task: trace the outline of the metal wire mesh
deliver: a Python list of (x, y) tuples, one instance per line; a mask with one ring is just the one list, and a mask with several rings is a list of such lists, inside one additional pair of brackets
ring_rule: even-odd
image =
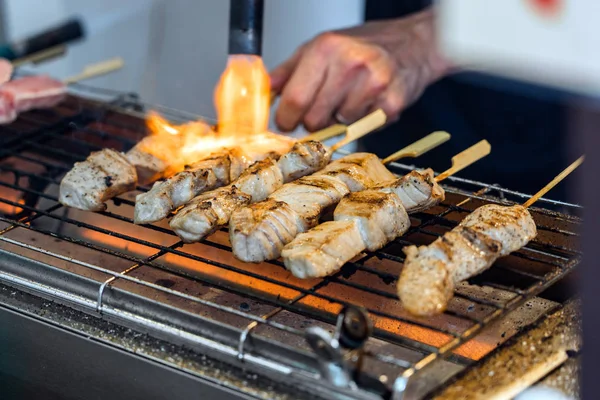
[[(577, 265), (580, 255), (577, 242), (580, 220), (577, 205), (544, 200), (539, 204), (569, 210), (567, 214), (536, 208), (531, 209), (539, 231), (538, 237), (523, 249), (499, 261), (489, 270), (460, 287), (444, 315), (428, 319), (415, 319), (403, 310), (395, 293), (395, 283), (403, 263), (402, 247), (409, 244), (426, 244), (453, 227), (472, 210), (484, 203), (522, 201), (525, 195), (481, 183), (450, 177), (446, 200), (440, 205), (411, 217), (413, 225), (405, 235), (376, 253), (365, 252), (333, 275), (324, 279), (302, 281), (291, 276), (280, 261), (246, 265), (233, 258), (225, 229), (220, 231), (198, 244), (186, 245), (179, 240), (164, 222), (138, 227), (132, 223), (134, 196), (146, 187), (113, 200), (106, 211), (95, 214), (66, 209), (57, 202), (57, 188), (63, 174), (93, 151), (107, 147), (126, 151), (147, 133), (141, 114), (144, 105), (133, 97), (116, 94), (111, 102), (95, 102), (72, 96), (56, 109), (25, 113), (16, 123), (0, 128), (0, 175), (0, 242), (7, 251), (19, 253), (94, 281), (95, 298), (87, 300), (98, 313), (109, 314), (121, 306), (123, 292), (145, 298), (145, 305), (169, 305), (170, 314), (151, 313), (156, 322), (185, 328), (185, 323), (173, 317), (176, 310), (211, 322), (211, 331), (195, 331), (199, 335), (220, 341), (231, 354), (243, 361), (260, 361), (282, 371), (297, 369), (315, 374), (314, 358), (304, 341), (304, 327), (317, 324), (332, 330), (337, 315), (344, 306), (355, 304), (365, 307), (374, 323), (373, 339), (367, 344), (365, 372), (358, 380), (372, 391), (383, 375), (409, 377), (443, 356), (464, 364), (485, 354), (493, 347), (481, 344), (475, 352), (461, 346), (492, 322), (502, 317), (563, 277)], [(277, 357), (262, 348), (273, 342), (291, 355)], [(411, 167), (396, 163), (389, 167), (400, 175)], [(219, 328), (228, 333), (218, 336)]]

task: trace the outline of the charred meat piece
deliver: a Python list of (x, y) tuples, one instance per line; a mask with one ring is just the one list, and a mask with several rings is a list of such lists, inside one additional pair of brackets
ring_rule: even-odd
[(324, 168), (329, 162), (331, 158), (331, 154), (325, 146), (321, 142), (315, 141), (309, 141), (305, 142), (297, 142), (290, 151), (285, 154), (278, 160), (278, 164), (284, 178), (285, 183), (293, 181), (301, 177), (312, 174)]
[(165, 172), (168, 168), (168, 164), (166, 161), (151, 154), (140, 150), (137, 146), (134, 147), (124, 155), (127, 159), (136, 169), (138, 177), (138, 184), (144, 186), (156, 181), (164, 176)]
[(225, 187), (216, 189), (202, 194), (193, 199), (190, 203), (180, 210), (170, 222), (170, 226), (179, 237), (186, 243), (197, 242), (215, 231), (221, 226), (227, 223), (232, 212), (237, 209), (251, 203), (251, 196), (242, 192), (234, 185)]
[(302, 279), (325, 277), (337, 271), (357, 254), (364, 250), (366, 246), (363, 240), (357, 220), (343, 220), (341, 221), (328, 221), (304, 233), (299, 234), (293, 241), (284, 247), (281, 253), (286, 267), (296, 277)]
[(336, 179), (326, 175), (323, 176), (314, 175), (301, 178), (285, 185), (268, 197), (279, 202), (280, 201), (285, 202), (289, 207), (297, 213), (302, 222), (302, 231), (305, 231), (317, 225), (320, 217), (326, 210), (339, 202), (350, 191), (343, 183)]
[(275, 192), (266, 200), (236, 211), (232, 216), (230, 222), (230, 237), (234, 255), (243, 261), (258, 262), (279, 257), (282, 248), (298, 234), (316, 225), (319, 217), (325, 208), (337, 203), (348, 191), (347, 187), (335, 179), (327, 176), (318, 177), (313, 175), (287, 184)]
[(398, 293), (404, 307), (413, 314), (419, 316), (429, 316), (438, 314), (444, 311), (453, 295), (456, 284), (489, 268), (497, 259), (523, 247), (537, 235), (536, 225), (527, 209), (519, 205), (509, 207), (491, 204), (480, 207), (464, 219), (458, 226), (427, 246), (410, 246), (404, 249), (406, 259), (397, 285)]
[[(296, 143), (290, 151), (282, 156), (277, 162), (269, 159), (255, 163), (234, 182), (235, 191), (216, 191), (222, 198), (211, 200), (212, 207), (198, 206), (198, 199), (204, 199), (204, 194), (196, 198), (190, 203), (180, 210), (170, 224), (173, 229), (184, 241), (198, 241), (216, 230), (219, 226), (227, 224), (231, 215), (236, 209), (264, 199), (283, 185), (284, 180), (309, 174), (323, 167), (329, 160), (329, 154), (320, 142), (307, 142), (305, 143)], [(219, 218), (215, 218), (214, 206), (219, 209)], [(203, 222), (186, 222), (187, 219)]]
[(400, 178), (378, 184), (373, 187), (373, 189), (389, 193), (394, 193), (399, 197), (408, 213), (413, 213), (422, 211), (440, 203), (445, 197), (445, 193), (443, 189), (434, 179), (433, 170), (427, 169), (423, 171), (413, 171)]
[[(348, 194), (337, 206), (334, 213), (334, 222), (323, 224), (297, 237), (282, 250), (284, 264), (296, 276), (301, 278), (320, 277), (338, 271), (346, 262), (366, 249), (375, 251), (406, 232), (410, 226), (409, 213), (423, 210), (438, 203), (444, 197), (444, 191), (433, 179), (433, 170), (428, 170), (423, 173), (414, 171), (401, 178), (392, 180), (375, 186), (371, 189)], [(352, 241), (353, 229), (339, 230), (336, 221), (354, 221), (363, 241), (364, 245), (345, 248), (336, 248), (337, 253), (343, 255), (336, 260), (328, 259), (325, 268), (318, 264), (319, 260), (303, 250), (307, 248), (306, 238), (310, 238), (312, 247), (324, 246), (331, 242), (326, 233), (330, 231), (340, 235), (349, 235), (347, 241)], [(336, 243), (346, 243), (341, 237)], [(317, 234), (310, 234), (315, 229), (319, 230)], [(295, 251), (299, 247), (304, 251)], [(409, 205), (408, 211), (405, 202)]]
[(277, 258), (283, 245), (291, 241), (302, 228), (303, 224), (296, 212), (284, 202), (268, 199), (248, 207), (241, 208), (231, 215), (229, 233), (234, 255), (239, 259), (246, 262), (257, 262)]
[[(223, 225), (228, 223), (233, 212), (239, 208), (249, 205), (253, 202), (253, 198), (264, 199), (267, 190), (274, 190), (283, 184), (283, 179), (276, 162), (270, 158), (253, 164), (234, 184), (222, 190), (217, 189), (198, 196), (180, 210), (170, 223), (171, 228), (184, 240), (188, 242), (200, 240)], [(212, 199), (210, 207), (206, 207), (206, 196)], [(218, 218), (214, 217), (216, 207), (219, 211)]]
[(382, 163), (378, 157), (370, 153), (353, 153), (337, 160), (326, 167), (317, 174), (322, 175), (326, 175), (334, 177), (340, 180), (347, 185), (351, 192), (355, 192), (369, 188), (379, 182), (389, 181), (396, 178)]
[(102, 211), (106, 209), (105, 202), (109, 199), (132, 190), (135, 188), (137, 180), (136, 170), (127, 160), (123, 154), (111, 149), (105, 149), (91, 153), (84, 162), (77, 162), (61, 181), (59, 199), (60, 203), (67, 206), (90, 211)]
[[(244, 220), (240, 215), (230, 221), (230, 233), (234, 255), (242, 260), (249, 259), (248, 254), (241, 253), (240, 249), (247, 249), (246, 245), (238, 246), (236, 240), (252, 241), (254, 246), (266, 246), (253, 252), (253, 260), (257, 262), (279, 257), (282, 248), (298, 234), (304, 232), (318, 224), (319, 219), (327, 209), (337, 204), (346, 194), (355, 190), (361, 190), (374, 184), (376, 178), (389, 180), (395, 176), (385, 168), (381, 162), (375, 155), (367, 153), (356, 153), (342, 158), (333, 162), (322, 170), (312, 175), (286, 184), (269, 196), (269, 199), (285, 204), (285, 208), (294, 212), (295, 218), (288, 219), (286, 223), (299, 222), (298, 230), (291, 235), (279, 235), (279, 240), (269, 242), (245, 236), (257, 235), (261, 237), (265, 236), (264, 231), (271, 222), (267, 215), (258, 220)], [(238, 228), (237, 223), (243, 223), (245, 227), (242, 234), (232, 234)], [(255, 214), (241, 210), (237, 212), (249, 218)], [(257, 259), (258, 255), (268, 255), (273, 258)], [(256, 204), (247, 208), (262, 208), (264, 205)], [(291, 226), (284, 227), (291, 232)]]
[(381, 248), (389, 242), (400, 236), (406, 232), (410, 226), (410, 219), (399, 198), (393, 193), (383, 193), (376, 190), (366, 190), (361, 192), (351, 193), (344, 198), (335, 209), (334, 215), (334, 219), (340, 221), (349, 220), (353, 220), (357, 222), (362, 237), (368, 251), (375, 251)]
[(252, 202), (256, 202), (264, 200), (272, 193), (283, 185), (283, 176), (278, 164), (274, 158), (269, 158), (256, 162), (243, 172), (235, 182), (235, 186), (241, 191), (252, 197)]
[(182, 135), (165, 135), (154, 135), (146, 136), (140, 141), (130, 150), (126, 154), (127, 159), (135, 166), (138, 174), (138, 185), (146, 185), (152, 183), (160, 179), (168, 177), (182, 169), (179, 155), (180, 149), (184, 144)]
[(350, 193), (341, 200), (334, 213), (334, 221), (327, 222), (299, 235), (291, 242), (285, 246), (281, 252), (285, 266), (297, 277), (302, 279), (321, 277), (337, 272), (345, 263), (366, 249), (373, 251), (378, 250), (390, 241), (405, 233), (410, 226), (410, 220), (397, 195), (393, 193), (385, 193), (374, 190), (366, 190), (360, 192)]
[(231, 177), (231, 166), (240, 163), (238, 153), (228, 150), (213, 154), (191, 165), (186, 169), (163, 181), (155, 183), (151, 190), (136, 197), (134, 216), (134, 223), (140, 224), (158, 221), (168, 216), (170, 212), (187, 203), (199, 194), (229, 184)]

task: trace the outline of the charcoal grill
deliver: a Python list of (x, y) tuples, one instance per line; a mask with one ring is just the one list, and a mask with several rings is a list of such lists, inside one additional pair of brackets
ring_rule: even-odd
[[(522, 202), (529, 196), (491, 185), (455, 177), (447, 179), (447, 199), (438, 206), (411, 217), (412, 225), (408, 233), (379, 251), (363, 253), (337, 273), (325, 279), (303, 281), (292, 277), (279, 261), (247, 265), (233, 258), (225, 229), (194, 245), (183, 244), (164, 222), (136, 227), (132, 222), (135, 194), (149, 189), (145, 186), (111, 201), (106, 212), (90, 213), (65, 208), (57, 202), (59, 180), (74, 162), (84, 160), (90, 152), (109, 146), (125, 152), (147, 133), (143, 113), (152, 108), (178, 123), (196, 117), (142, 102), (134, 96), (78, 85), (77, 92), (55, 109), (29, 112), (10, 125), (1, 127), (0, 174), (0, 308), (15, 310), (167, 367), (215, 383), (242, 396), (344, 398), (416, 398), (426, 394), (555, 307), (557, 303), (536, 296), (566, 276), (580, 262), (581, 254), (577, 247), (581, 209), (578, 205), (543, 199), (532, 210), (540, 235), (525, 248), (497, 262), (491, 269), (460, 286), (446, 313), (438, 317), (418, 320), (402, 310), (395, 293), (395, 282), (404, 260), (401, 250), (404, 245), (430, 243), (481, 204)], [(373, 328), (362, 350), (331, 354), (336, 344), (326, 335), (335, 331), (341, 312), (365, 312)], [(123, 327), (146, 339), (117, 340)], [(389, 168), (401, 175), (413, 167), (395, 162)], [(312, 334), (324, 334), (315, 350), (306, 339)], [(201, 368), (198, 356), (215, 362), (211, 368)], [(38, 298), (47, 300), (44, 313), (34, 306)], [(261, 387), (263, 377), (272, 383)], [(185, 355), (172, 351), (185, 348)]]

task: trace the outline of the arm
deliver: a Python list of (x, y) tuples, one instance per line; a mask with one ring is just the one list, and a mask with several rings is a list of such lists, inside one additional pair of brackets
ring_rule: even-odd
[(404, 18), (370, 22), (353, 28), (323, 33), (299, 48), (293, 56), (271, 72), (272, 89), (280, 94), (281, 100), (276, 115), (276, 122), (281, 131), (291, 131), (302, 123), (310, 132), (331, 125), (337, 115), (351, 123), (378, 108), (383, 108), (390, 120), (395, 120), (401, 111), (417, 99), (427, 86), (449, 73), (450, 65), (439, 52), (436, 40), (434, 9), (428, 9)]

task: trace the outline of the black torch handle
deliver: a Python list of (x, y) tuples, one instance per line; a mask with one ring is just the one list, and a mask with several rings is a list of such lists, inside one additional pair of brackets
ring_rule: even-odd
[(263, 20), (264, 0), (231, 0), (230, 17), (229, 46), (229, 54), (239, 54), (262, 55), (262, 40)]
[(21, 41), (13, 45), (16, 57), (22, 57), (41, 51), (82, 38), (84, 34), (83, 26), (81, 21), (77, 19), (72, 19), (62, 24)]

